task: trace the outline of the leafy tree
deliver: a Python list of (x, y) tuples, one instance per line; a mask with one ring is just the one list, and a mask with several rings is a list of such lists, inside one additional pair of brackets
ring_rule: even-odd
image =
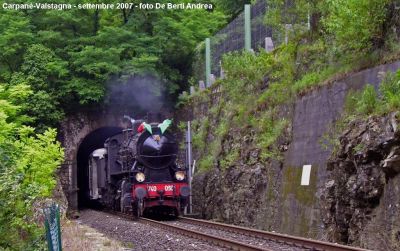
[(0, 247), (5, 249), (18, 250), (31, 250), (35, 248), (35, 245), (40, 245), (41, 242), (34, 242), (42, 236), (42, 231), (36, 224), (33, 219), (32, 204), (39, 199), (50, 195), (55, 184), (54, 171), (60, 165), (63, 158), (63, 151), (60, 145), (56, 140), (56, 130), (50, 129), (41, 134), (35, 135), (32, 127), (22, 126), (25, 119), (23, 115), (19, 113), (21, 106), (15, 104), (27, 99), (32, 92), (26, 85), (22, 85), (16, 86), (6, 89), (4, 85), (0, 85), (0, 204)]
[[(187, 79), (191, 72), (191, 62), (193, 58), (193, 50), (197, 43), (217, 30), (226, 21), (221, 9), (217, 8), (211, 11), (201, 10), (143, 10), (135, 8), (130, 10), (81, 10), (75, 9), (63, 11), (51, 10), (12, 11), (1, 9), (0, 45), (7, 50), (0, 51), (0, 81), (15, 84), (28, 84), (34, 93), (30, 96), (31, 106), (25, 109), (33, 121), (31, 125), (42, 127), (52, 126), (63, 117), (64, 111), (70, 111), (84, 105), (90, 105), (102, 102), (110, 78), (119, 79), (123, 82), (135, 75), (151, 75), (159, 77), (165, 85), (162, 89), (172, 101), (177, 93), (187, 88)], [(72, 0), (72, 5), (93, 2)], [(182, 3), (182, 1), (174, 0), (164, 2)], [(109, 0), (104, 3), (115, 3), (119, 1)], [(65, 3), (60, 0), (50, 2)], [(134, 0), (135, 5), (141, 2)], [(36, 0), (26, 1), (36, 3)], [(159, 2), (154, 0), (147, 3)], [(201, 0), (195, 2), (206, 2)]]
[(0, 41), (0, 48), (2, 48), (0, 51), (0, 81), (8, 81), (12, 73), (18, 70), (18, 66), (19, 67), (22, 60), (22, 57), (26, 49), (31, 43), (34, 36), (32, 32), (32, 26), (30, 25), (29, 18), (25, 16), (20, 12), (10, 12), (0, 11), (0, 32), (1, 36)]
[(363, 1), (351, 0), (328, 0), (325, 5), (326, 13), (323, 22), (329, 35), (335, 39), (337, 48), (341, 51), (367, 51), (373, 48), (377, 41), (382, 39), (384, 34), (382, 34), (382, 25), (385, 21), (387, 15), (389, 0), (367, 0)]
[(29, 101), (22, 108), (26, 115), (32, 118), (32, 122), (40, 128), (42, 129), (48, 126), (55, 126), (57, 122), (63, 117), (63, 112), (60, 106), (60, 101), (63, 95), (62, 88), (66, 81), (62, 79), (69, 76), (68, 63), (58, 57), (49, 49), (39, 44), (34, 44), (29, 47), (26, 52), (19, 72), (13, 73), (10, 86), (22, 84), (29, 86), (33, 93), (29, 98)]
[(217, 9), (219, 9), (232, 18), (236, 17), (244, 8), (245, 3), (246, 4), (249, 4), (255, 1), (247, 0), (240, 0), (236, 1), (224, 0), (214, 0), (213, 2), (215, 5)]

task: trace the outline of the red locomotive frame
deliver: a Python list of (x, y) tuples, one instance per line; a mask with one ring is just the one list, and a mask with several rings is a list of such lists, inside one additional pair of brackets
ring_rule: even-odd
[[(181, 208), (183, 200), (181, 200), (182, 196), (186, 197), (189, 195), (181, 193), (189, 193), (189, 187), (187, 183), (181, 183), (154, 183), (136, 184), (132, 185), (132, 195), (133, 201), (138, 200), (143, 200), (143, 210), (153, 207), (170, 207), (175, 209), (179, 212), (179, 208)], [(141, 196), (137, 196), (139, 189), (145, 190), (145, 195), (142, 199)]]

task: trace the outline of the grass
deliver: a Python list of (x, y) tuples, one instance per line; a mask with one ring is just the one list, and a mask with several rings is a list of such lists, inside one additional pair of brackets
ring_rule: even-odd
[(311, 72), (304, 75), (300, 80), (295, 82), (292, 88), (293, 88), (294, 93), (298, 94), (306, 91), (312, 88), (312, 87), (324, 85), (326, 80), (327, 80), (333, 76), (337, 73), (337, 70), (332, 67), (328, 67), (318, 72)]
[(380, 86), (378, 91), (371, 85), (366, 85), (363, 90), (355, 93), (351, 93), (347, 96), (346, 101), (346, 116), (351, 116), (366, 117), (372, 115), (383, 115), (391, 112), (400, 110), (400, 69), (396, 73), (387, 73), (382, 82)]
[(114, 240), (105, 237), (94, 229), (82, 224), (78, 224), (76, 221), (62, 220), (62, 246), (63, 250), (68, 251), (112, 251), (125, 250), (126, 245)]
[[(347, 129), (350, 122), (358, 119), (364, 120), (371, 116), (385, 116), (386, 114), (400, 110), (400, 69), (394, 73), (388, 72), (385, 76), (378, 90), (376, 90), (373, 86), (368, 84), (361, 91), (351, 91), (347, 94), (344, 107), (344, 111), (340, 119), (337, 120), (328, 134), (324, 135), (323, 139), (320, 143), (325, 149), (332, 148), (334, 156), (338, 151), (340, 146), (339, 137), (342, 132)], [(354, 150), (355, 152), (360, 150), (365, 146), (357, 145)]]

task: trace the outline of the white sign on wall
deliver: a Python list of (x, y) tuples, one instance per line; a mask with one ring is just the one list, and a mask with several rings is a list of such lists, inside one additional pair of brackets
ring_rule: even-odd
[(301, 180), (301, 185), (303, 186), (307, 186), (309, 185), (311, 170), (311, 165), (303, 165), (302, 175)]

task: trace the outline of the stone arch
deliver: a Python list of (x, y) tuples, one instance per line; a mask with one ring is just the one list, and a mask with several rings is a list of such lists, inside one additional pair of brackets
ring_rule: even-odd
[(71, 115), (66, 118), (61, 124), (59, 132), (59, 140), (61, 141), (65, 151), (64, 162), (59, 170), (58, 174), (65, 194), (67, 198), (70, 210), (78, 210), (78, 193), (79, 189), (78, 184), (78, 152), (81, 145), (87, 136), (99, 129), (104, 128), (118, 128), (123, 129), (125, 126), (123, 120), (123, 115), (127, 114), (122, 111), (118, 112), (112, 111), (114, 112), (101, 111), (103, 112), (84, 112)]

